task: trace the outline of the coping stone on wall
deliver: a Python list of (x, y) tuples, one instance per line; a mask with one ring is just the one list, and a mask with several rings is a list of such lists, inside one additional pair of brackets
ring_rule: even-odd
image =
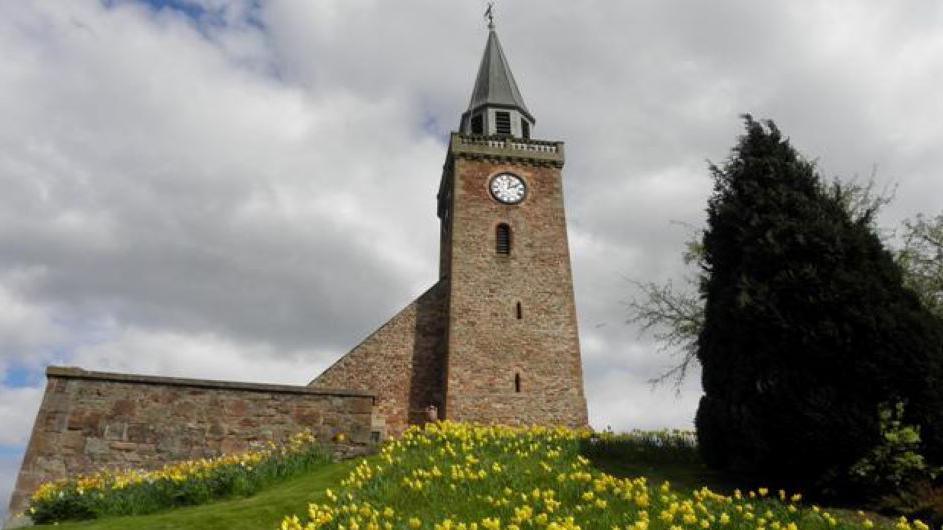
[(273, 393), (338, 396), (343, 397), (370, 397), (375, 403), (376, 397), (374, 393), (355, 390), (276, 384), (240, 382), (131, 374), (90, 371), (75, 367), (48, 366), (46, 370), (47, 377), (54, 377), (127, 383), (134, 384), (147, 384), (165, 386), (183, 386), (181, 387), (251, 391)]

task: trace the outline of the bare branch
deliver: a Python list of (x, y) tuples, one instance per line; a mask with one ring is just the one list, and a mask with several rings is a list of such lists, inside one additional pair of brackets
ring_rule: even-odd
[[(628, 279), (641, 294), (627, 303), (631, 314), (626, 323), (640, 324), (639, 335), (650, 332), (655, 340), (659, 343), (658, 350), (670, 354), (677, 362), (667, 370), (649, 381), (654, 386), (671, 380), (677, 391), (692, 365), (696, 363), (697, 339), (703, 323), (703, 306), (694, 288), (688, 291), (677, 290), (671, 281), (661, 285), (651, 282), (646, 283)], [(694, 281), (688, 280), (693, 287)]]

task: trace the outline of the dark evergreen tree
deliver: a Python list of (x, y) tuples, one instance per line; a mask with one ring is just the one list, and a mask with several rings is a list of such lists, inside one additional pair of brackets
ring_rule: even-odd
[(703, 367), (703, 395), (695, 422), (703, 456), (711, 466), (760, 473), (810, 485), (845, 476), (849, 467), (880, 442), (878, 410), (882, 403), (906, 403), (906, 421), (921, 427), (925, 451), (932, 461), (943, 462), (943, 408), (942, 391), (943, 327), (937, 318), (923, 309), (914, 293), (903, 287), (901, 271), (874, 231), (869, 212), (853, 219), (841, 199), (841, 190), (823, 183), (814, 166), (799, 155), (771, 121), (760, 123), (745, 115), (746, 131), (723, 167), (711, 166), (715, 188), (708, 206), (708, 226), (703, 238), (705, 275), (700, 289), (705, 302), (704, 324), (698, 340), (697, 357)]

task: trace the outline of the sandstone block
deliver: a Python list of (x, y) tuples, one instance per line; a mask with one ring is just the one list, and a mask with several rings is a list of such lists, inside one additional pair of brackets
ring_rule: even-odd
[(99, 438), (86, 438), (85, 442), (84, 453), (91, 455), (101, 455), (108, 454), (110, 451), (109, 443)]

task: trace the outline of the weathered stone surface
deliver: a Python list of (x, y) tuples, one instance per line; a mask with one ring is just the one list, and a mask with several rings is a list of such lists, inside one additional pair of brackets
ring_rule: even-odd
[[(562, 144), (554, 144), (558, 157), (551, 161), (539, 160), (508, 142), (505, 147), (491, 145), (485, 154), (463, 147), (460, 135), (453, 135), (443, 181), (443, 192), (450, 202), (439, 207), (449, 211), (442, 231), (443, 275), (450, 281), (447, 368), (446, 417), (454, 420), (509, 424), (546, 424), (584, 426), (588, 423), (582, 380), (582, 370), (564, 210), (561, 168), (563, 164)], [(492, 177), (508, 171), (524, 181), (528, 189), (524, 201), (513, 205), (501, 204), (490, 195), (489, 184)], [(496, 252), (496, 230), (499, 223), (510, 226), (511, 252), (505, 256)]]
[[(329, 441), (339, 432), (345, 432), (353, 446), (366, 447), (370, 441), (371, 411), (375, 397), (367, 392), (314, 389), (281, 385), (266, 385), (111, 374), (50, 367), (47, 372), (47, 387), (9, 506), (11, 515), (21, 512), (29, 495), (43, 482), (110, 468), (156, 468), (173, 461), (244, 451), (261, 440), (280, 441), (308, 427), (322, 440)], [(355, 449), (335, 448), (340, 452), (351, 452)]]
[(24, 515), (12, 515), (3, 527), (5, 530), (9, 530), (21, 528), (29, 527), (33, 526), (33, 521), (28, 517)]
[[(379, 429), (386, 428), (386, 435), (398, 435), (410, 424), (426, 422), (425, 408), (431, 405), (441, 406), (444, 401), (444, 366), (447, 292), (448, 282), (439, 282), (423, 294), (310, 383), (312, 388), (325, 387), (348, 388), (377, 393), (377, 403), (373, 414), (383, 420), (375, 423)], [(367, 403), (358, 403), (362, 413), (369, 413)]]
[(110, 451), (109, 443), (102, 439), (98, 438), (89, 438), (84, 442), (86, 442), (84, 450), (85, 454), (92, 456), (105, 455), (109, 453)]

